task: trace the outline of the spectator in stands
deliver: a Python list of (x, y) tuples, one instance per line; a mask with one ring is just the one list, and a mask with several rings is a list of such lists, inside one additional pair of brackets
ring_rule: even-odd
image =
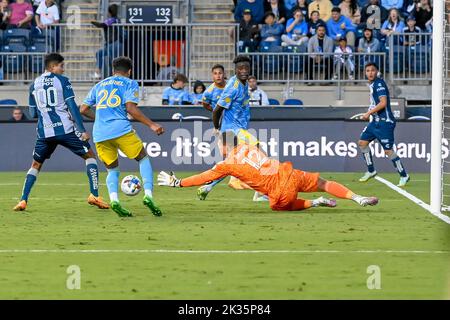
[(349, 81), (350, 80), (354, 80), (354, 76), (355, 64), (352, 53), (352, 49), (347, 45), (347, 38), (343, 37), (339, 39), (339, 45), (335, 48), (334, 63), (334, 67), (335, 73), (333, 77), (334, 81), (338, 79), (342, 69), (345, 68), (347, 71)]
[(291, 17), (293, 17), (296, 10), (300, 9), (306, 22), (308, 22), (310, 18), (308, 7), (308, 4), (306, 0), (297, 0), (296, 5), (292, 8), (291, 13)]
[(308, 35), (308, 25), (303, 16), (303, 14), (300, 8), (297, 8), (294, 13), (294, 17), (289, 19), (286, 26), (286, 30), (287, 34), (283, 35), (281, 38), (283, 42), (282, 45), (286, 46), (287, 45), (295, 45), (297, 46), (306, 45), (309, 39), (307, 35)]
[(334, 44), (333, 39), (326, 35), (326, 29), (325, 25), (319, 25), (317, 29), (317, 34), (310, 38), (308, 45), (308, 49), (309, 57), (307, 61), (308, 67), (308, 79), (312, 80), (314, 72), (315, 67), (324, 67), (325, 79), (329, 79), (331, 75), (332, 71), (332, 62), (331, 58), (333, 51)]
[(314, 0), (309, 4), (308, 8), (309, 12), (316, 11), (320, 12), (320, 18), (326, 22), (331, 18), (331, 12), (333, 7), (332, 3), (328, 0)]
[(326, 23), (321, 19), (320, 18), (320, 13), (317, 11), (312, 11), (311, 14), (309, 22), (308, 35), (310, 37), (314, 36), (316, 33), (317, 27), (320, 25), (326, 26)]
[(403, 33), (406, 34), (403, 38), (402, 36), (403, 44), (405, 46), (413, 46), (421, 44), (421, 35), (420, 35), (422, 31), (419, 27), (416, 26), (416, 21), (414, 16), (409, 16), (406, 21), (407, 22), (407, 26), (403, 29)]
[(361, 9), (362, 8), (367, 5), (370, 1), (368, 0), (358, 0), (357, 3), (358, 1), (358, 5)]
[(174, 79), (171, 85), (164, 89), (162, 97), (162, 105), (190, 105), (191, 103), (189, 93), (185, 89), (185, 85), (189, 82), (186, 76), (182, 74), (177, 74)]
[(417, 3), (414, 14), (416, 21), (416, 26), (420, 28), (421, 30), (425, 32), (428, 30), (428, 26), (431, 25), (433, 16), (433, 9), (430, 3), (430, 0), (419, 0), (421, 1)]
[(389, 10), (394, 8), (400, 10), (402, 9), (404, 2), (404, 0), (381, 0), (381, 4), (385, 9)]
[(401, 19), (398, 9), (393, 8), (389, 10), (389, 18), (383, 24), (381, 30), (381, 34), (385, 36), (386, 36), (386, 43), (388, 37), (394, 34), (398, 34), (402, 33), (405, 26), (404, 22)]
[(361, 21), (361, 12), (357, 2), (357, 0), (343, 0), (339, 7), (341, 10), (341, 14), (349, 18), (355, 26), (359, 25)]
[(249, 9), (251, 12), (253, 19), (254, 23), (261, 24), (264, 20), (264, 7), (263, 0), (239, 0), (234, 13), (234, 17), (235, 21), (239, 23), (242, 20), (243, 16), (244, 10)]
[(281, 36), (284, 32), (284, 26), (281, 24), (276, 23), (275, 18), (275, 16), (273, 12), (267, 12), (264, 19), (265, 23), (262, 27), (261, 32), (261, 44), (266, 44), (281, 45)]
[(365, 53), (380, 52), (381, 47), (380, 46), (380, 42), (374, 35), (373, 29), (366, 27), (363, 32), (363, 36), (359, 41), (358, 48), (358, 52)]
[(5, 30), (7, 27), (9, 18), (11, 13), (9, 8), (9, 4), (8, 0), (1, 0), (0, 5), (0, 30)]
[(327, 23), (327, 27), (328, 35), (335, 41), (336, 46), (341, 38), (346, 37), (348, 43), (351, 47), (355, 47), (355, 35), (356, 29), (351, 20), (345, 16), (341, 15), (341, 9), (338, 7), (334, 7), (332, 10), (332, 17)]
[(12, 113), (12, 117), (8, 120), (10, 121), (15, 122), (21, 122), (26, 121), (28, 120), (21, 109), (18, 107), (14, 108), (14, 109)]
[(261, 89), (259, 88), (257, 84), (257, 80), (255, 76), (249, 76), (248, 78), (248, 82), (250, 99), (249, 103), (251, 107), (256, 106), (266, 106), (270, 105), (267, 94)]
[(37, 27), (42, 30), (47, 28), (47, 26), (52, 24), (59, 23), (60, 17), (58, 8), (54, 1), (55, 0), (45, 0), (40, 3), (36, 11), (35, 19)]
[(239, 42), (240, 50), (243, 51), (254, 52), (258, 46), (259, 40), (259, 30), (258, 26), (252, 19), (251, 11), (248, 9), (244, 11), (243, 18), (240, 23), (239, 28)]
[(30, 28), (34, 12), (33, 11), (32, 5), (24, 0), (16, 0), (16, 2), (9, 4), (9, 6), (11, 13), (9, 19), (9, 23), (8, 28)]
[(103, 48), (96, 52), (96, 64), (98, 71), (94, 73), (93, 77), (97, 79), (103, 77), (108, 77), (110, 74), (113, 59), (121, 55), (122, 50), (121, 39), (119, 29), (112, 25), (119, 23), (118, 14), (119, 5), (113, 4), (108, 7), (108, 18), (103, 22), (91, 21), (92, 24), (98, 28), (102, 28), (104, 32), (105, 43)]
[(287, 12), (283, 2), (283, 0), (266, 0), (266, 2), (264, 2), (265, 8), (264, 8), (266, 13), (270, 12), (274, 13), (276, 23), (282, 24), (286, 23)]
[[(389, 13), (384, 7), (380, 5), (380, 0), (369, 0), (368, 4), (362, 8), (361, 13), (361, 21), (362, 27), (367, 27), (374, 29), (380, 29), (383, 22), (387, 20)], [(379, 11), (379, 15), (377, 14)]]
[(297, 5), (297, 1), (299, 0), (284, 0), (284, 4), (286, 9), (288, 12), (292, 12), (293, 8)]
[(196, 105), (202, 105), (203, 92), (204, 93), (206, 89), (206, 88), (203, 82), (198, 80), (193, 84), (193, 91), (190, 95), (190, 100), (191, 104)]

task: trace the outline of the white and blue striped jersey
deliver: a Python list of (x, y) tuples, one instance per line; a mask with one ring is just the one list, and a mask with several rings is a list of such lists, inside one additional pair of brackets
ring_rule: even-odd
[(374, 109), (380, 102), (380, 98), (384, 96), (387, 98), (387, 104), (385, 108), (373, 114), (373, 119), (380, 121), (384, 121), (392, 123), (396, 121), (391, 109), (390, 98), (388, 87), (384, 80), (380, 78), (376, 78), (369, 86), (370, 92), (370, 103), (369, 110)]
[(73, 132), (75, 128), (73, 120), (68, 108), (67, 101), (75, 96), (70, 81), (67, 77), (49, 72), (45, 72), (41, 76), (37, 77), (30, 87), (29, 98), (29, 104), (30, 108), (35, 108), (38, 118), (37, 134), (39, 138), (47, 138), (67, 134)]

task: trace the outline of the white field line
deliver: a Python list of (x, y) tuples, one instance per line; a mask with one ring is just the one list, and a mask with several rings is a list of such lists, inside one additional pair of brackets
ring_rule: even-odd
[(413, 195), (390, 182), (384, 179), (379, 176), (376, 176), (375, 179), (384, 184), (393, 190), (404, 196), (413, 202), (420, 206), (426, 210), (431, 214), (450, 225), (450, 217), (440, 213), (433, 213), (431, 210), (431, 206), (426, 203)]
[(0, 254), (27, 253), (56, 253), (60, 254), (81, 253), (132, 253), (155, 254), (161, 253), (176, 254), (379, 254), (377, 253), (386, 254), (450, 254), (450, 251), (430, 250), (189, 250), (167, 249), (0, 249)]

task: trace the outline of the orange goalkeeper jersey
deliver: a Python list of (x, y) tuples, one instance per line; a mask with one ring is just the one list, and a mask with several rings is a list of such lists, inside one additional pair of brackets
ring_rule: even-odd
[(237, 178), (245, 183), (255, 190), (269, 196), (271, 200), (275, 200), (279, 198), (293, 171), (292, 163), (288, 162), (280, 163), (279, 161), (270, 158), (256, 147), (245, 144), (241, 144), (236, 147), (225, 160), (218, 163), (211, 169), (202, 173), (181, 180), (181, 187), (198, 186), (229, 175)]

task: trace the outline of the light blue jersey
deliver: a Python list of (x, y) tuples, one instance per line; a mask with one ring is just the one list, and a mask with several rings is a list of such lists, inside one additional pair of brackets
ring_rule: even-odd
[(112, 76), (99, 82), (93, 87), (84, 101), (84, 104), (91, 106), (96, 106), (96, 117), (93, 129), (93, 140), (96, 143), (116, 138), (124, 135), (132, 131), (132, 126), (127, 116), (126, 105), (127, 102), (138, 104), (139, 100), (139, 88), (137, 82), (126, 77), (120, 76)]
[(67, 101), (74, 98), (74, 94), (71, 83), (67, 77), (48, 72), (45, 72), (40, 76), (31, 84), (29, 92), (29, 107), (35, 109), (38, 117), (37, 134), (39, 138), (48, 138), (67, 134), (75, 131), (74, 122), (68, 108)]
[(214, 110), (223, 92), (225, 87), (219, 87), (214, 83), (212, 83), (205, 91), (203, 94), (202, 102), (209, 104), (212, 108)]
[(163, 90), (162, 98), (163, 102), (167, 102), (167, 104), (171, 106), (176, 105), (182, 105), (191, 104), (190, 100), (191, 101), (189, 93), (184, 88), (176, 89), (171, 86), (169, 86)]
[(239, 130), (243, 129), (247, 130), (248, 128), (250, 117), (250, 110), (249, 103), (250, 97), (249, 95), (248, 84), (244, 85), (242, 83), (236, 76), (233, 76), (227, 83), (217, 104), (226, 109), (223, 112), (220, 131), (223, 132), (231, 130), (238, 134)]

